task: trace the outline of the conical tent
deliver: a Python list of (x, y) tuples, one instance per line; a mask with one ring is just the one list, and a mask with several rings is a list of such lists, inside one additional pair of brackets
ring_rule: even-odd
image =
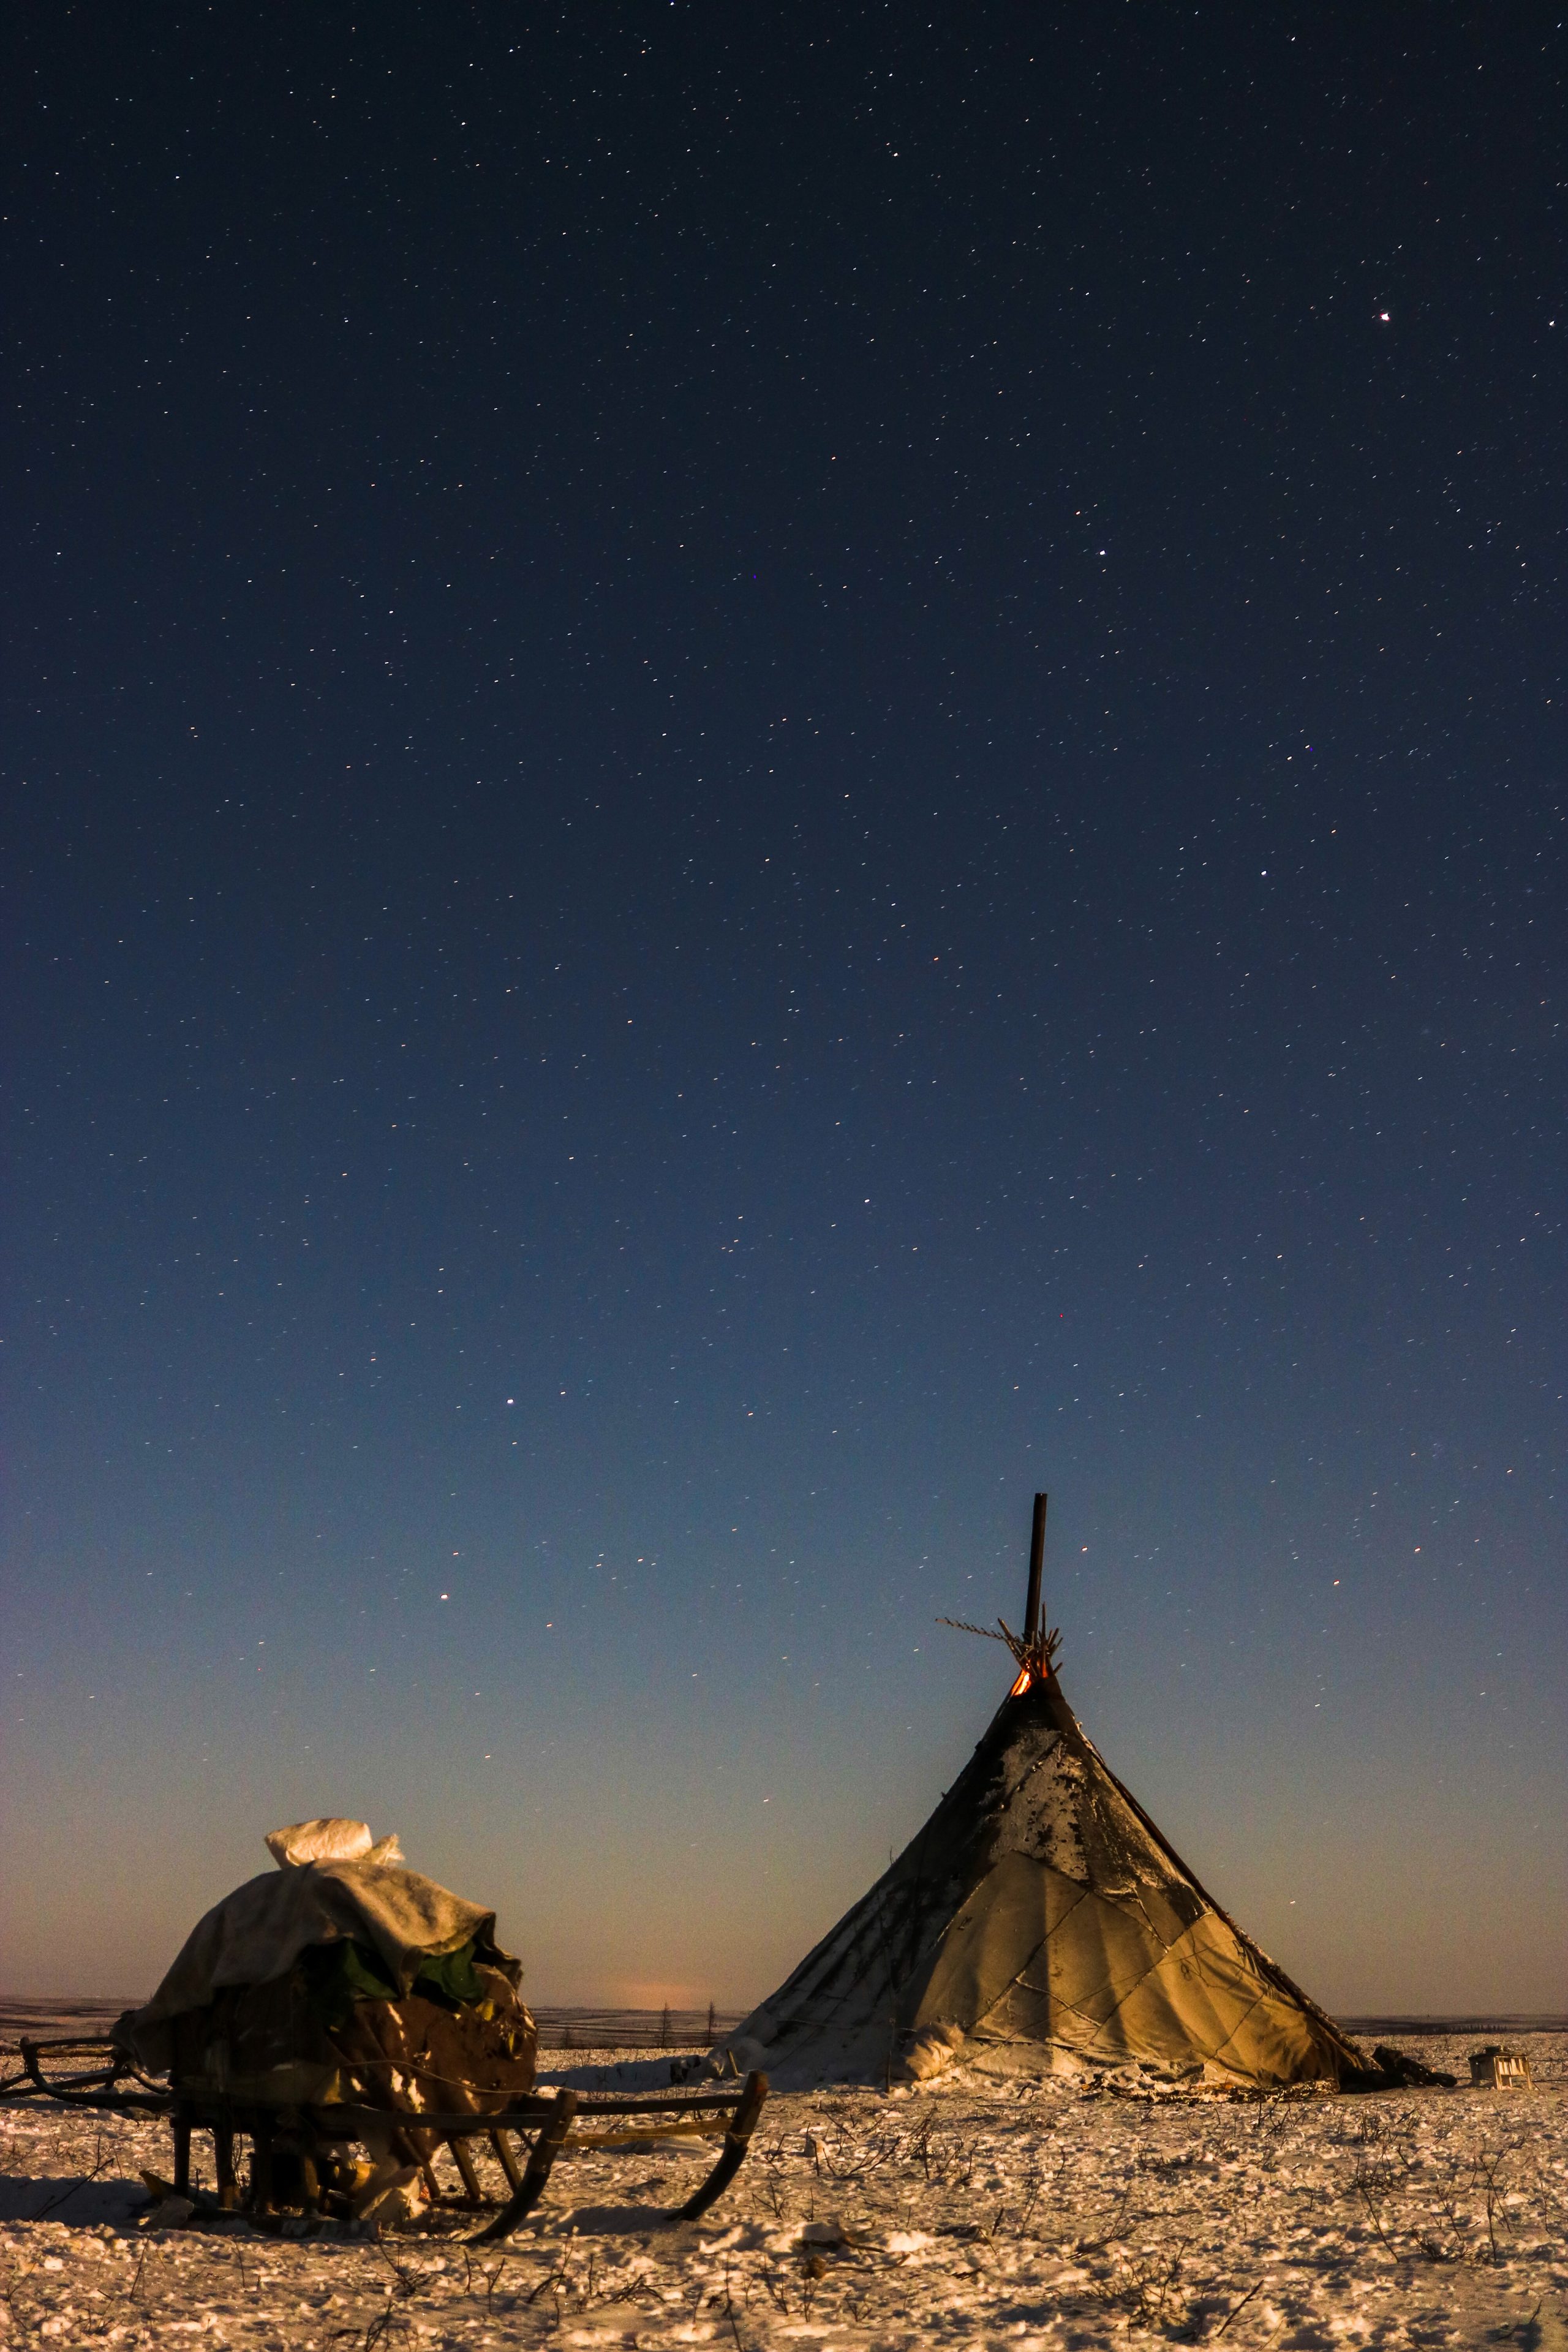
[(1006, 1636), (1021, 1667), (1016, 1681), (959, 1778), (911, 1843), (733, 2037), (760, 2043), (767, 2070), (781, 2087), (828, 2081), (906, 2081), (932, 2074), (955, 2060), (992, 2074), (1039, 2074), (1142, 2063), (1215, 2081), (1262, 2085), (1344, 2081), (1367, 2072), (1368, 2060), (1214, 1902), (1096, 1751), (1062, 1694), (1037, 1612), (1042, 1501), (1025, 1637)]

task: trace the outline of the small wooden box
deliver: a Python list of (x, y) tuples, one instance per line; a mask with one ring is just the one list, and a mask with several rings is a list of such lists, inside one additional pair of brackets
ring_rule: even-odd
[(1533, 2083), (1529, 2059), (1522, 2052), (1501, 2045), (1489, 2045), (1469, 2054), (1472, 2087), (1533, 2089)]

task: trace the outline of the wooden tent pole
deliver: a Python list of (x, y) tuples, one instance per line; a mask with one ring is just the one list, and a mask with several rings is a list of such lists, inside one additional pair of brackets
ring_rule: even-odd
[(1047, 1498), (1046, 1493), (1036, 1493), (1034, 1501), (1026, 1605), (1024, 1624), (1024, 1641), (1032, 1647), (1038, 1643), (1043, 1633), (1042, 1601), (1043, 1562)]

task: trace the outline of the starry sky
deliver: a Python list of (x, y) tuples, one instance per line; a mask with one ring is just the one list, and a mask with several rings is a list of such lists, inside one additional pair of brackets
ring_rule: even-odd
[(417, 1866), (490, 1903), (542, 2001), (760, 1999), (919, 1826), (1006, 1687), (1006, 1655), (932, 1621), (1020, 1612), (1032, 1492), (1050, 1491), (1047, 1605), (1085, 1727), (1212, 1890), (1317, 1997), (1341, 2009), (1564, 2008), (1564, 520), (1563, 29), (1536, 9), (717, 6), (85, 5), (15, 26), (5, 176), (5, 785), (8, 1132), (3, 1980), (9, 1989), (139, 1995), (279, 1822), (342, 1811), (399, 1832)]

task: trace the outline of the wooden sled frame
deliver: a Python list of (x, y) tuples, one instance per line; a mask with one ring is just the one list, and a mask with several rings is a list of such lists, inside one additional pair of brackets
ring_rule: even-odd
[[(655, 2095), (584, 2095), (569, 2089), (516, 2098), (493, 2114), (383, 2109), (345, 2104), (279, 2108), (150, 2088), (138, 2091), (118, 2087), (131, 2068), (109, 2042), (22, 2040), (24, 2075), (0, 2085), (0, 2097), (14, 2100), (45, 2096), (64, 2105), (168, 2116), (174, 2134), (174, 2191), (212, 2212), (240, 2213), (263, 2223), (275, 2213), (275, 2158), (291, 2158), (301, 2192), (298, 2211), (369, 2219), (384, 2197), (422, 2173), (430, 2201), (437, 2210), (481, 2210), (496, 2202), (483, 2194), (468, 2143), (487, 2140), (506, 2175), (511, 2195), (468, 2243), (492, 2243), (506, 2239), (539, 2203), (557, 2158), (576, 2149), (638, 2153), (673, 2137), (722, 2139), (712, 2169), (668, 2221), (695, 2221), (717, 2201), (740, 2170), (768, 2095), (767, 2075), (751, 2072), (738, 2087)], [(323, 2185), (321, 2169), (332, 2152), (390, 2129), (394, 2157), (355, 2192)], [(451, 2154), (464, 2189), (457, 2198), (440, 2191), (429, 2163), (405, 2136), (409, 2128), (437, 2136)], [(191, 2189), (191, 2137), (199, 2129), (212, 2133), (217, 2193), (210, 2200)], [(105, 2063), (49, 2080), (40, 2062), (42, 2054), (101, 2058)], [(242, 2135), (253, 2145), (249, 2196), (243, 2199), (236, 2162), (236, 2141)], [(531, 2140), (521, 2167), (512, 2140)]]

